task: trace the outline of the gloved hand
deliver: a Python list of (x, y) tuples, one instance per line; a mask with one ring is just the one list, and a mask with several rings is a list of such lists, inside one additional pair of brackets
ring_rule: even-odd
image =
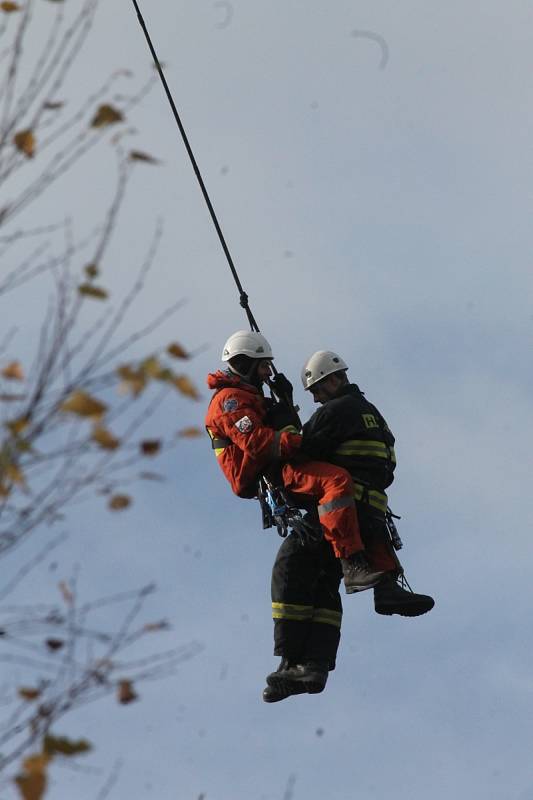
[(273, 405), (268, 412), (265, 418), (265, 423), (269, 426), (277, 430), (282, 429), (289, 425), (293, 425), (298, 428), (295, 417), (294, 410), (284, 402), (278, 402)]
[(278, 373), (268, 382), (276, 395), (281, 399), (288, 399), (292, 404), (293, 390), (293, 384), (287, 379), (285, 375), (281, 373)]

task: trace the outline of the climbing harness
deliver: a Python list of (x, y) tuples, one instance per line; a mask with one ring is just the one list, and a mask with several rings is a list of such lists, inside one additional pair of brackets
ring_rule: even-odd
[(393, 519), (401, 519), (401, 517), (393, 513), (390, 508), (387, 508), (385, 518), (386, 528), (392, 544), (396, 551), (402, 549), (403, 543)]
[(292, 504), (285, 491), (264, 476), (260, 476), (258, 487), (258, 498), (261, 506), (263, 522), (263, 529), (268, 529), (275, 526), (280, 537), (285, 538), (291, 530), (295, 532), (303, 546), (317, 544), (322, 538), (321, 524), (315, 524), (302, 514), (299, 508)]

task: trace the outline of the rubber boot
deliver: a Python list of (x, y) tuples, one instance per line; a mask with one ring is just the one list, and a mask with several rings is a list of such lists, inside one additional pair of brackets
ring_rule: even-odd
[(430, 611), (434, 605), (434, 599), (428, 595), (418, 594), (404, 588), (394, 577), (388, 576), (381, 581), (374, 589), (374, 600), (375, 610), (378, 614), (387, 615), (391, 615), (396, 614), (407, 617), (412, 617), (422, 615)]

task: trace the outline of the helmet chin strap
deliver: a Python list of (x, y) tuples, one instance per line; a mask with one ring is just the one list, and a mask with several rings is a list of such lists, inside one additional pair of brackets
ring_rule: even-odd
[(258, 379), (257, 372), (258, 367), (261, 359), (253, 359), (251, 366), (247, 373), (238, 370), (228, 362), (228, 366), (230, 371), (234, 374), (242, 378), (246, 382), (261, 390), (263, 382)]

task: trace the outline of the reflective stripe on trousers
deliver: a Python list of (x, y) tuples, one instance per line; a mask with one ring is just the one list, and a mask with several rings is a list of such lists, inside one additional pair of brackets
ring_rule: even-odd
[(274, 620), (289, 620), (328, 624), (340, 629), (342, 620), (342, 613), (326, 608), (316, 608), (312, 606), (308, 606), (277, 602), (272, 602), (272, 615)]
[(345, 558), (363, 548), (359, 527), (354, 497), (355, 490), (351, 476), (345, 469), (322, 462), (307, 462), (301, 465), (285, 464), (282, 468), (282, 476), (285, 487), (291, 492), (312, 495), (316, 500), (325, 538), (330, 542), (337, 557)]

